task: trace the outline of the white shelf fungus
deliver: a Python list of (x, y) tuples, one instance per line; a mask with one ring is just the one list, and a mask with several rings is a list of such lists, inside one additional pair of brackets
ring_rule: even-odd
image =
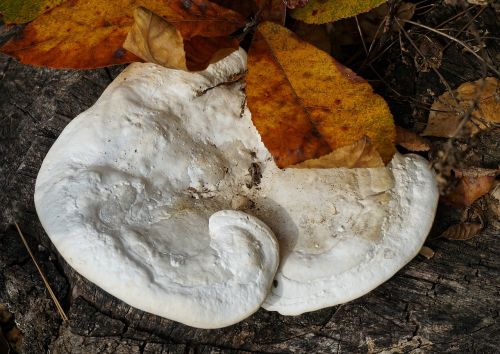
[(245, 105), (241, 82), (228, 82), (246, 69), (246, 54), (242, 49), (201, 72), (193, 73), (168, 69), (152, 64), (133, 63), (110, 84), (95, 105), (74, 119), (63, 131), (45, 158), (37, 178), (35, 200), (38, 215), (48, 235), (67, 262), (81, 274), (111, 294), (137, 308), (196, 327), (215, 328), (233, 324), (249, 316), (261, 306), (285, 314), (297, 314), (348, 301), (364, 294), (388, 279), (418, 253), (431, 226), (438, 197), (433, 175), (424, 160), (416, 156), (396, 156), (387, 168), (365, 169), (278, 169), (261, 141)]

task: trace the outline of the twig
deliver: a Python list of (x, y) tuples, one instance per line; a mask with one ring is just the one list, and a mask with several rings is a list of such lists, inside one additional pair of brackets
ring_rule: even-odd
[(53, 291), (44, 273), (35, 258), (18, 224), (14, 220), (14, 224), (16, 227), (20, 237), (29, 254), (43, 281), (60, 315), (64, 321), (68, 321), (68, 318)]
[[(457, 37), (462, 33), (472, 24), (474, 20), (482, 14), (486, 8), (487, 7), (482, 7), (467, 23), (467, 24), (462, 27), (455, 35)], [(451, 43), (451, 41), (444, 46), (443, 51), (447, 49)]]
[[(488, 63), (470, 47), (467, 44), (460, 40), (441, 31), (437, 30), (433, 28), (414, 21), (401, 19), (402, 22), (409, 23), (416, 26), (419, 26), (433, 32), (445, 37), (459, 44), (466, 50), (476, 57), (479, 60), (487, 65), (489, 69), (493, 71), (496, 75), (500, 76), (500, 71), (498, 71), (495, 67)], [(399, 22), (399, 20), (395, 21)]]
[(357, 27), (358, 31), (363, 47), (364, 50), (367, 57), (368, 57), (369, 52), (368, 51), (366, 44), (364, 40), (362, 31), (359, 23), (358, 18), (359, 17), (355, 16), (355, 20)]

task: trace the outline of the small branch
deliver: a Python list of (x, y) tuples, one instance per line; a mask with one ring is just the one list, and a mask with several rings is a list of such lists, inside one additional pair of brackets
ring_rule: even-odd
[(68, 318), (63, 309), (60, 303), (54, 293), (44, 273), (35, 258), (26, 240), (17, 223), (14, 220), (14, 225), (15, 225), (21, 239), (37, 269), (56, 307), (64, 322), (68, 321)]
[(500, 71), (498, 71), (495, 67), (488, 63), (486, 61), (464, 42), (460, 40), (441, 31), (435, 29), (431, 27), (409, 20), (407, 20), (401, 19), (402, 22), (409, 23), (415, 26), (418, 26), (445, 37), (459, 44), (466, 50), (476, 57), (479, 60), (487, 65), (489, 69), (497, 75), (500, 76)]

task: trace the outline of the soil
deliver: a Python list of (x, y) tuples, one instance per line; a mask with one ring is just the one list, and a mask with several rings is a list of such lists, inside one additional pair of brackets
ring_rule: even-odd
[[(498, 201), (491, 195), (484, 196), (467, 209), (457, 209), (441, 203), (434, 227), (426, 243), (436, 254), (429, 259), (419, 255), (391, 279), (367, 295), (349, 303), (289, 318), (263, 309), (239, 324), (217, 330), (196, 329), (134, 309), (98, 288), (74, 272), (57, 253), (38, 220), (33, 203), (34, 184), (41, 162), (55, 139), (70, 120), (93, 104), (104, 89), (124, 67), (79, 71), (37, 68), (21, 64), (0, 54), (0, 216), (0, 329), (0, 351), (5, 351), (7, 341), (12, 347), (10, 352), (37, 353), (226, 353), (248, 352), (271, 353), (381, 353), (491, 353), (500, 352), (500, 257)], [(330, 38), (334, 55), (343, 63), (371, 82), (374, 87), (389, 103), (397, 124), (420, 133), (425, 126), (430, 105), (438, 95), (465, 82), (495, 75), (500, 59), (500, 22), (494, 5), (483, 7), (469, 5), (462, 1), (453, 1), (454, 5), (424, 0), (417, 2), (417, 10), (411, 20), (450, 35), (474, 48), (482, 59), (467, 53), (462, 45), (440, 34), (409, 23), (404, 24), (404, 30), (390, 31), (388, 26), (367, 57), (358, 33), (352, 33), (352, 44), (340, 45), (334, 35)], [(472, 137), (460, 136), (455, 139), (432, 138), (432, 152), (422, 154), (432, 160), (445, 183), (453, 183), (452, 168), (474, 167), (497, 168), (500, 164), (500, 127), (495, 126)], [(444, 230), (472, 212), (481, 213), (485, 227), (479, 235), (467, 241), (454, 241), (439, 237)], [(20, 225), (32, 250), (69, 319), (63, 322), (48, 293), (13, 224), (14, 219)], [(0, 28), (0, 43), (17, 30)], [(289, 19), (286, 24), (292, 28), (296, 24)], [(258, 170), (254, 181), (258, 183)]]

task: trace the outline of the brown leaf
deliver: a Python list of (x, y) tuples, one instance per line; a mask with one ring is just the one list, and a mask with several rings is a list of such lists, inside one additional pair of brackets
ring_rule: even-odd
[(264, 22), (257, 29), (249, 53), (247, 83), (246, 89), (248, 105), (252, 113), (252, 119), (264, 142), (277, 164), (281, 168), (325, 155), (338, 148), (352, 144), (365, 136), (369, 137), (385, 163), (391, 160), (394, 153), (395, 128), (388, 106), (382, 98), (374, 93), (369, 84), (324, 52), (302, 40), (286, 28), (270, 22)]
[(471, 112), (471, 118), (465, 125), (466, 130), (472, 135), (495, 124), (500, 123), (500, 97), (498, 79), (491, 77), (461, 84), (453, 93), (458, 103), (457, 105), (450, 92), (446, 92), (442, 95), (433, 103), (426, 128), (422, 134), (426, 136), (448, 137), (452, 137), (459, 133), (459, 129), (465, 115), (473, 106), (475, 102), (479, 106)]
[(134, 10), (134, 23), (124, 42), (122, 47), (146, 61), (172, 68), (187, 70), (183, 39), (179, 31), (172, 25), (159, 16), (142, 7), (140, 7)]
[(72, 0), (64, 3), (39, 17), (24, 28), (22, 36), (13, 38), (2, 47), (1, 51), (17, 58), (25, 64), (63, 68), (93, 68), (141, 60), (138, 57), (122, 48), (123, 43), (134, 21), (133, 16), (134, 9), (140, 6), (144, 6), (167, 21), (177, 29), (184, 40), (199, 43), (199, 37), (210, 38), (225, 37), (246, 24), (244, 18), (236, 12), (221, 7), (206, 0), (169, 1), (159, 0), (116, 0), (112, 1), (90, 0)]
[[(363, 34), (369, 43), (370, 42), (381, 37), (384, 32), (383, 26), (390, 16), (395, 16), (390, 28), (391, 31), (396, 33), (400, 31), (399, 25), (395, 23), (395, 20), (408, 20), (412, 18), (415, 11), (416, 5), (408, 2), (401, 2), (395, 7), (393, 15), (389, 15), (389, 6), (385, 3), (377, 7), (366, 13), (359, 15), (359, 24)], [(381, 28), (382, 21), (383, 23)]]
[(482, 229), (483, 229), (483, 225), (479, 223), (462, 223), (451, 226), (441, 234), (441, 236), (451, 240), (468, 240), (479, 234)]
[(196, 36), (190, 39), (184, 41), (180, 32), (171, 24), (161, 17), (142, 7), (138, 7), (134, 12), (134, 17), (135, 21), (123, 45), (124, 48), (146, 61), (154, 63), (170, 68), (194, 71), (195, 70), (204, 70), (210, 63), (220, 59), (234, 51), (238, 46), (238, 40), (228, 37), (217, 37), (207, 38)]
[(361, 139), (348, 146), (341, 147), (328, 154), (316, 159), (310, 159), (295, 165), (289, 166), (295, 168), (337, 168), (341, 167), (352, 168), (368, 168), (383, 167), (384, 165), (383, 161), (379, 154), (373, 146), (369, 138), (365, 136)]
[(484, 195), (489, 192), (495, 180), (495, 175), (471, 176), (464, 175), (460, 179), (457, 185), (450, 193), (443, 197), (444, 201), (452, 205), (459, 207), (465, 207), (469, 206)]
[(416, 152), (429, 151), (431, 147), (428, 140), (411, 131), (396, 125), (396, 144), (405, 148), (410, 151)]

